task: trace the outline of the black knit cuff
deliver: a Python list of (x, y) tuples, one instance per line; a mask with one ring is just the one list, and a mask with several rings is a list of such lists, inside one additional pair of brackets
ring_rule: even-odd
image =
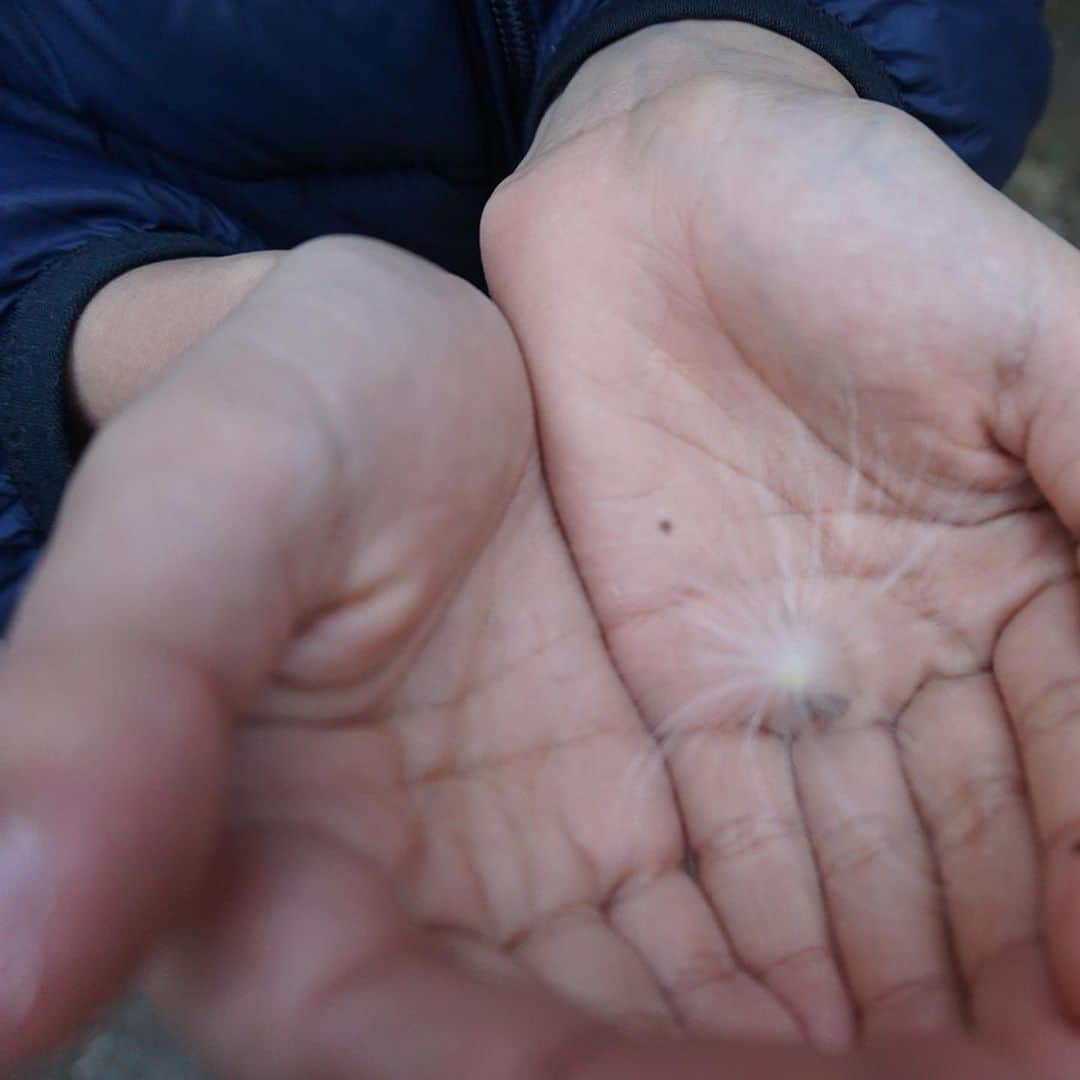
[(575, 25), (559, 44), (551, 58), (545, 63), (531, 96), (524, 131), (526, 150), (548, 106), (559, 95), (579, 68), (592, 54), (620, 39), (652, 25), (683, 20), (724, 20), (745, 22), (782, 35), (816, 52), (846, 77), (860, 96), (902, 108), (899, 91), (882, 63), (856, 32), (806, 0), (622, 0), (606, 3)]
[(67, 355), (77, 320), (96, 293), (115, 278), (142, 265), (173, 259), (233, 254), (231, 250), (214, 241), (183, 233), (135, 231), (118, 236), (96, 239), (55, 259), (30, 282), (18, 297), (0, 339), (0, 442), (5, 463), (28, 511), (43, 534), (51, 529), (65, 485), (77, 459), (80, 439), (69, 412), (67, 389)]

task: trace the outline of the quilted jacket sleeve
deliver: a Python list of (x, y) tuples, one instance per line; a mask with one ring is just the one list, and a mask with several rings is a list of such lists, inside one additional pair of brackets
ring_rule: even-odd
[(541, 33), (537, 49), (537, 74), (525, 129), (530, 137), (544, 110), (589, 55), (621, 37), (652, 24), (683, 19), (727, 19), (751, 23), (787, 36), (821, 54), (843, 73), (862, 96), (904, 108), (937, 132), (969, 165), (994, 185), (1002, 185), (1019, 162), (1027, 137), (1046, 103), (1051, 65), (1051, 51), (1040, 0), (557, 0)]
[(261, 246), (258, 239), (205, 201), (181, 189), (130, 171), (96, 151), (93, 128), (77, 125), (25, 97), (0, 89), (0, 627), (5, 621), (36, 550), (51, 524), (74, 457), (65, 406), (65, 362), (70, 337), (80, 312), (99, 288), (126, 270), (158, 260), (229, 253)]

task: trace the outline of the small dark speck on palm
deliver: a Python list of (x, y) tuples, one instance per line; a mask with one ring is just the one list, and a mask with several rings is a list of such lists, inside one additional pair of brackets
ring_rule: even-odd
[(670, 534), (673, 530), (673, 523), (668, 518), (664, 518), (659, 521), (659, 530), (665, 534)]
[(1080, 839), (1077, 839), (1072, 843), (1071, 848), (1071, 852), (1075, 855), (1080, 856)]

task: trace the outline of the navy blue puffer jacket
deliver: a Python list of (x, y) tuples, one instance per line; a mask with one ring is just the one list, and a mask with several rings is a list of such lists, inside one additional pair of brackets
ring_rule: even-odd
[(72, 460), (65, 416), (64, 363), (74, 322), (93, 294), (116, 275), (154, 260), (292, 246), (316, 235), (343, 231), (373, 235), (406, 247), (474, 280), (480, 277), (477, 224), (486, 196), (514, 165), (541, 111), (591, 52), (645, 25), (680, 18), (732, 18), (779, 31), (820, 52), (845, 74), (860, 93), (907, 109), (927, 123), (982, 175), (997, 184), (1008, 176), (1045, 101), (1050, 61), (1039, 0), (306, 0), (5, 0), (0, 6), (0, 626), (7, 618), (52, 521)]

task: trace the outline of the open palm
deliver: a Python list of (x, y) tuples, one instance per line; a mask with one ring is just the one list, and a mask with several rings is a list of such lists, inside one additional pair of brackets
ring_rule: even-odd
[[(1061, 862), (1080, 820), (1078, 737), (1070, 721), (1080, 668), (1074, 541), (1080, 510), (1077, 486), (1080, 257), (976, 179), (926, 130), (892, 110), (774, 78), (688, 77), (619, 109), (621, 81), (592, 126), (575, 113), (562, 140), (558, 102), (529, 160), (492, 200), (485, 224), (485, 260), (494, 295), (517, 331), (536, 387), (541, 436), (552, 494), (615, 662), (648, 722), (672, 777), (701, 880), (740, 969), (771, 995), (776, 1036), (795, 1025), (821, 1044), (974, 1026), (1059, 1064), (1080, 1056), (1080, 1045), (1062, 1020), (1043, 967), (1040, 845)], [(1058, 976), (1077, 1006), (1076, 901), (1062, 870), (1048, 900)]]

